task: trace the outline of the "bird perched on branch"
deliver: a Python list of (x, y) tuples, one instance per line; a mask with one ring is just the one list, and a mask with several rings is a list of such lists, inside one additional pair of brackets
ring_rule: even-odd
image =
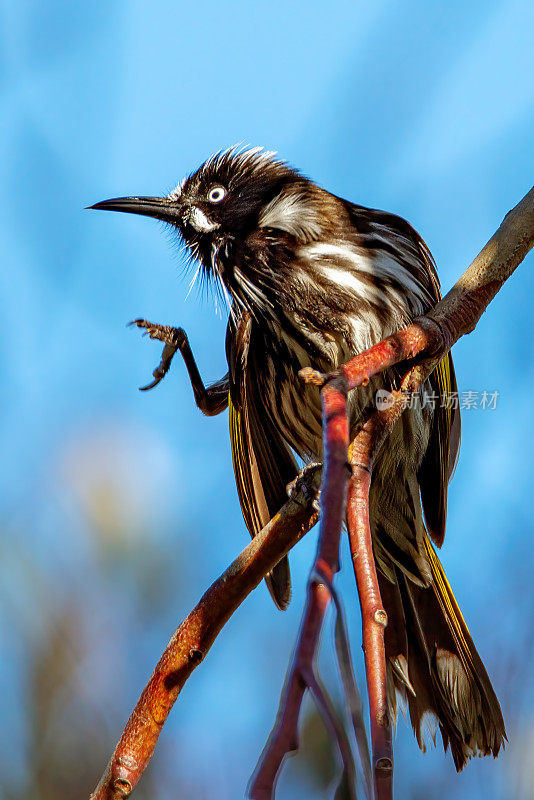
[[(231, 440), (236, 483), (246, 524), (253, 537), (286, 501), (286, 486), (298, 473), (296, 458), (322, 460), (322, 427), (320, 397), (315, 387), (302, 384), (297, 373), (306, 366), (326, 373), (428, 311), (441, 297), (434, 261), (425, 243), (407, 221), (395, 215), (358, 206), (327, 192), (263, 149), (231, 149), (214, 155), (166, 197), (125, 197), (97, 203), (93, 208), (135, 213), (160, 219), (177, 229), (199, 269), (228, 301), (229, 315), (226, 340), (227, 376), (205, 388), (183, 330), (136, 320), (137, 325), (166, 344), (151, 389), (164, 375), (177, 348), (185, 358), (197, 404), (206, 415), (217, 414), (229, 406)], [(460, 417), (454, 402), (456, 383), (451, 357), (446, 355), (429, 379), (424, 390), (438, 402), (416, 402), (401, 416), (376, 460), (370, 494), (371, 528), (383, 602), (389, 621), (385, 636), (390, 710), (396, 716), (398, 692), (407, 702), (413, 727), (422, 750), (427, 712), (437, 720), (445, 747), (450, 745), (456, 768), (461, 769), (472, 755), (497, 755), (506, 735), (499, 704), (431, 542), (441, 547), (445, 529), (448, 483), (459, 447)], [(352, 435), (378, 392), (395, 387), (398, 376), (393, 369), (348, 395)], [(290, 575), (286, 556), (266, 579), (277, 606), (284, 609), (290, 601)]]

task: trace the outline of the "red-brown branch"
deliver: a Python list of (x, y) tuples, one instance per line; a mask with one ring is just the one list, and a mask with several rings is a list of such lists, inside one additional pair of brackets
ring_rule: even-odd
[[(328, 587), (339, 568), (339, 555), (340, 533), (345, 514), (347, 485), (349, 474), (348, 463), (348, 422), (346, 406), (346, 382), (339, 378), (325, 385), (322, 391), (324, 456), (323, 480), (321, 496), (321, 522), (316, 556), (310, 575), (305, 609), (295, 649), (282, 693), (276, 722), (249, 784), (249, 797), (253, 800), (273, 800), (278, 773), (287, 755), (298, 748), (298, 720), (303, 697), (310, 683), (306, 676), (313, 674), (315, 656), (325, 613), (331, 599)], [(320, 582), (321, 576), (326, 580), (324, 584)]]
[(368, 419), (351, 444), (351, 454), (352, 476), (349, 483), (347, 510), (347, 519), (351, 552), (357, 584), (362, 616), (362, 634), (370, 709), (371, 729), (372, 765), (376, 800), (390, 800), (392, 796), (393, 762), (392, 733), (388, 710), (384, 631), (387, 624), (387, 616), (382, 604), (375, 564), (370, 526), (369, 505), (369, 495), (374, 459), (384, 440), (405, 408), (405, 396), (400, 392), (395, 392), (395, 403), (385, 411), (377, 411)]
[(313, 664), (325, 614), (330, 601), (330, 593), (325, 585), (315, 582), (308, 589), (305, 607), (295, 650), (283, 688), (275, 724), (249, 784), (248, 795), (251, 800), (271, 800), (274, 796), (274, 791), (280, 770), (287, 756), (298, 749), (298, 723), (303, 697), (308, 687), (305, 677), (305, 671), (309, 664)]
[(318, 515), (313, 506), (312, 499), (317, 493), (320, 470), (307, 472), (295, 488), (290, 499), (270, 522), (250, 543), (226, 571), (212, 585), (176, 631), (160, 659), (131, 716), (99, 784), (91, 796), (92, 800), (118, 800), (129, 796), (152, 756), (159, 734), (178, 695), (192, 671), (204, 658), (224, 624), (245, 598), (272, 568), (316, 522)]

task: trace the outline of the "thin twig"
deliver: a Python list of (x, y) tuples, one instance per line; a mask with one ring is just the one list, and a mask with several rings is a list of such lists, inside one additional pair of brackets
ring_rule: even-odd
[(343, 606), (340, 598), (334, 587), (330, 586), (330, 592), (336, 608), (335, 633), (335, 645), (337, 660), (347, 704), (346, 710), (353, 728), (362, 771), (361, 780), (367, 800), (372, 800), (373, 796), (371, 777), (371, 769), (369, 745), (363, 715), (363, 706), (354, 673), (353, 665)]
[(341, 781), (345, 781), (349, 800), (357, 800), (356, 787), (356, 769), (350, 742), (344, 727), (337, 717), (335, 709), (328, 693), (313, 669), (308, 669), (303, 675), (326, 728), (337, 743), (343, 767)]
[[(349, 471), (347, 460), (348, 456), (348, 422), (346, 406), (346, 382), (339, 378), (325, 385), (322, 391), (324, 456), (323, 479), (321, 495), (321, 522), (317, 549), (308, 584), (306, 605), (296, 645), (282, 693), (276, 722), (249, 784), (248, 795), (252, 800), (272, 800), (278, 775), (286, 756), (298, 748), (298, 719), (304, 694), (309, 685), (305, 676), (313, 674), (313, 666), (323, 621), (330, 599), (330, 592), (328, 588), (339, 568), (339, 548), (341, 528), (344, 519)], [(320, 583), (317, 576), (324, 576), (325, 583)]]
[(298, 750), (298, 723), (301, 707), (307, 684), (303, 676), (305, 665), (313, 662), (324, 618), (330, 599), (330, 593), (324, 584), (314, 582), (308, 589), (305, 607), (297, 641), (284, 684), (274, 726), (249, 782), (247, 796), (252, 800), (272, 800), (280, 771), (287, 756)]
[(391, 723), (388, 711), (384, 631), (387, 624), (387, 616), (382, 604), (377, 577), (370, 526), (369, 507), (369, 493), (374, 460), (386, 437), (405, 408), (406, 396), (402, 391), (393, 392), (394, 404), (384, 411), (376, 411), (366, 422), (353, 441), (350, 448), (352, 469), (353, 473), (349, 485), (347, 512), (349, 538), (362, 615), (363, 643), (370, 708), (371, 723), (372, 765), (376, 800), (390, 800), (392, 796), (393, 760)]

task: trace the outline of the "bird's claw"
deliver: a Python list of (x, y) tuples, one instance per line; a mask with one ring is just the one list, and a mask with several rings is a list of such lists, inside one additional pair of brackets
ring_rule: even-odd
[(149, 384), (143, 387), (140, 387), (140, 391), (147, 391), (158, 385), (168, 372), (173, 358), (177, 350), (181, 350), (187, 342), (187, 336), (183, 329), (151, 323), (145, 319), (137, 318), (129, 323), (129, 327), (135, 325), (140, 329), (144, 329), (143, 335), (148, 335), (153, 339), (158, 340), (164, 343), (164, 347), (160, 363), (153, 373), (154, 380)]
[(286, 491), (289, 498), (294, 498), (301, 490), (304, 496), (304, 505), (308, 505), (311, 501), (314, 510), (319, 511), (319, 494), (315, 484), (318, 485), (318, 478), (322, 471), (322, 464), (319, 462), (312, 462), (304, 467), (299, 473), (294, 480), (287, 485)]
[(153, 371), (154, 380), (149, 384), (143, 387), (139, 387), (139, 391), (146, 391), (150, 390), (160, 383), (164, 376), (165, 376), (166, 372), (159, 367)]
[(127, 324), (130, 326), (136, 325), (139, 329), (144, 329), (143, 335), (149, 335), (151, 339), (159, 340), (165, 344), (171, 346), (175, 349), (181, 349), (187, 341), (187, 336), (184, 330), (180, 328), (153, 323), (141, 318), (137, 318)]

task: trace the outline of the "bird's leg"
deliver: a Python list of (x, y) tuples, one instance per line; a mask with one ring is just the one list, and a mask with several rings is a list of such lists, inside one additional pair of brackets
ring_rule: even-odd
[(163, 342), (164, 346), (160, 363), (153, 373), (154, 380), (148, 385), (140, 388), (143, 392), (155, 387), (164, 377), (168, 371), (175, 353), (179, 350), (186, 366), (190, 379), (196, 403), (198, 407), (205, 415), (212, 416), (221, 412), (228, 406), (228, 394), (229, 384), (227, 375), (206, 388), (201, 377), (186, 334), (183, 329), (151, 323), (143, 319), (135, 319), (130, 324), (142, 329), (153, 339)]

